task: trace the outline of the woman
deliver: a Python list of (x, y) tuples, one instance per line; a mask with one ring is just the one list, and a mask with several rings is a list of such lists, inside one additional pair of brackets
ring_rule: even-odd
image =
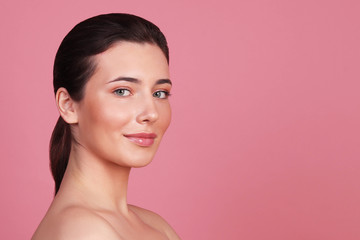
[(155, 25), (137, 16), (126, 14), (106, 14), (87, 19), (75, 26), (64, 39), (57, 52), (54, 65), (54, 88), (57, 105), (60, 115), (52, 135), (50, 146), (50, 157), (52, 173), (55, 181), (55, 197), (49, 209), (32, 238), (36, 240), (129, 239), (179, 239), (174, 230), (159, 215), (147, 210), (127, 204), (127, 187), (131, 167), (141, 167), (150, 163), (170, 122), (171, 111), (168, 99), (171, 88), (168, 65), (169, 56), (166, 38)]

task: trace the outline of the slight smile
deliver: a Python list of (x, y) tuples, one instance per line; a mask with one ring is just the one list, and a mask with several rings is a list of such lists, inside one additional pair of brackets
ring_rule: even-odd
[(125, 134), (124, 136), (130, 140), (132, 142), (140, 146), (147, 147), (151, 146), (154, 142), (154, 139), (158, 136), (154, 133), (138, 133), (134, 134)]

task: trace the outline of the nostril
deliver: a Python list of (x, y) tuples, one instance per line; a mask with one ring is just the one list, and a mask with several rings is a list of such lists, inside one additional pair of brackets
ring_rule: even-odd
[(158, 114), (154, 112), (144, 112), (140, 114), (139, 114), (137, 118), (137, 121), (140, 123), (150, 123), (155, 122), (158, 118)]

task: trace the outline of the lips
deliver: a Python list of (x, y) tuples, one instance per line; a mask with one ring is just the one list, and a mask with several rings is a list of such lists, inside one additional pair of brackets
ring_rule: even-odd
[(134, 134), (129, 134), (123, 135), (127, 138), (132, 142), (140, 146), (146, 147), (150, 146), (154, 143), (154, 139), (158, 136), (154, 133), (138, 133)]

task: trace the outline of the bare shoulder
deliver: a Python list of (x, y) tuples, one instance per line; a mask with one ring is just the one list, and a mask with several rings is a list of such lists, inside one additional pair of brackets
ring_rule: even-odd
[(180, 238), (176, 233), (175, 231), (166, 220), (156, 213), (149, 210), (132, 205), (128, 205), (129, 209), (133, 211), (135, 213), (147, 224), (161, 232), (165, 233), (170, 240), (180, 240)]
[(90, 210), (82, 207), (74, 206), (66, 208), (59, 212), (55, 213), (49, 212), (33, 236), (32, 240), (46, 240), (50, 239), (55, 240), (99, 240), (103, 239), (112, 240), (117, 240), (121, 239), (115, 229), (104, 218)]

